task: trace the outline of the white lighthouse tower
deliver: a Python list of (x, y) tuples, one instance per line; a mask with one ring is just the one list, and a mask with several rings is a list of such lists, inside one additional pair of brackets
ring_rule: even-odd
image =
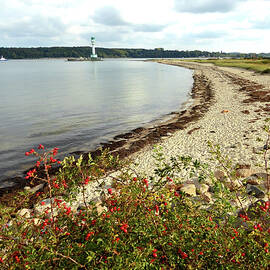
[(95, 37), (91, 37), (92, 50), (91, 59), (96, 60), (98, 57), (96, 53), (95, 52)]

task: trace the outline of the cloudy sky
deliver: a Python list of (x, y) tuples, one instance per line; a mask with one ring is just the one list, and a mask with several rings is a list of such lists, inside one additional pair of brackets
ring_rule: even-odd
[(135, 0), (13, 0), (0, 0), (0, 47), (28, 47), (51, 46), (89, 46), (91, 36), (95, 36), (97, 47), (118, 48), (151, 48), (162, 47), (166, 49), (219, 51), (232, 52), (238, 51), (243, 52), (270, 52), (270, 0)]

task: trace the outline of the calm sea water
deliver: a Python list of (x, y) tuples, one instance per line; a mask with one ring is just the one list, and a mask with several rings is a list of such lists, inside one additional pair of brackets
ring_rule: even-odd
[(188, 93), (192, 86), (192, 71), (181, 68), (149, 62), (125, 60), (107, 60), (100, 62), (69, 62), (63, 60), (11, 60), (0, 64), (0, 180), (12, 176), (19, 175), (32, 164), (30, 159), (24, 155), (25, 152), (41, 143), (48, 147), (59, 147), (62, 155), (79, 150), (83, 151), (92, 150), (97, 147), (99, 143), (108, 141), (116, 135), (130, 130), (160, 118), (170, 112), (179, 109), (182, 103), (188, 99)]

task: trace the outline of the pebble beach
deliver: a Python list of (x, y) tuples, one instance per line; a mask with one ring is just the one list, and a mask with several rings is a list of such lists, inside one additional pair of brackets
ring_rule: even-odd
[[(195, 70), (194, 75), (203, 75), (209, 80), (213, 94), (213, 103), (199, 120), (190, 122), (185, 128), (163, 137), (157, 145), (162, 147), (162, 150), (168, 160), (173, 156), (190, 156), (203, 162), (207, 162), (214, 171), (218, 165), (215, 161), (211, 161), (211, 156), (207, 142), (210, 141), (221, 146), (222, 152), (230, 157), (234, 164), (249, 164), (256, 172), (264, 169), (258, 166), (263, 164), (262, 155), (259, 154), (267, 139), (267, 135), (263, 128), (265, 124), (265, 119), (270, 116), (270, 103), (267, 98), (263, 100), (250, 97), (248, 90), (262, 92), (264, 97), (270, 94), (270, 76), (236, 68), (218, 67), (211, 64), (205, 64), (188, 62), (173, 60), (162, 60), (158, 63), (164, 64), (175, 65)], [(137, 165), (137, 170), (147, 175), (152, 175), (155, 164), (153, 146), (148, 145), (133, 156), (134, 161)]]
[[(121, 158), (129, 157), (131, 170), (144, 177), (153, 176), (156, 167), (155, 148), (160, 148), (167, 162), (171, 157), (184, 156), (189, 156), (203, 163), (207, 163), (217, 179), (221, 181), (224, 176), (219, 174), (220, 164), (213, 157), (207, 142), (220, 145), (222, 156), (228, 156), (234, 165), (247, 170), (241, 175), (243, 182), (248, 176), (253, 189), (254, 182), (265, 192), (260, 193), (257, 198), (265, 197), (269, 178), (265, 173), (263, 152), (267, 139), (267, 134), (264, 130), (265, 120), (270, 117), (270, 76), (258, 74), (251, 71), (234, 68), (222, 67), (217, 67), (211, 64), (205, 64), (175, 60), (157, 60), (159, 64), (174, 65), (194, 70), (194, 85), (190, 94), (189, 107), (181, 111), (172, 113), (170, 119), (153, 125), (149, 127), (140, 127), (127, 133), (116, 136), (114, 141), (108, 143), (104, 148), (109, 148), (111, 152), (117, 154)], [(112, 186), (112, 179), (118, 176), (120, 172), (116, 171), (109, 176), (99, 180), (105, 183), (104, 187), (99, 187), (99, 182), (90, 184), (85, 191), (87, 201), (99, 201), (101, 192)], [(189, 172), (183, 171), (178, 175), (180, 181), (192, 188), (191, 197), (208, 192), (208, 198), (212, 200), (211, 195), (208, 191), (211, 185), (203, 186), (198, 183), (197, 179), (190, 179)], [(35, 192), (43, 190), (44, 184), (34, 187), (22, 186), (22, 188)], [(75, 211), (83, 201), (82, 193), (79, 193), (73, 206)], [(9, 202), (14, 193), (10, 192), (1, 197), (2, 202)], [(37, 206), (39, 212), (50, 203), (48, 198), (44, 207)], [(262, 177), (266, 180), (262, 182), (255, 180)], [(90, 154), (99, 155), (99, 149)], [(201, 189), (205, 189), (202, 193)]]

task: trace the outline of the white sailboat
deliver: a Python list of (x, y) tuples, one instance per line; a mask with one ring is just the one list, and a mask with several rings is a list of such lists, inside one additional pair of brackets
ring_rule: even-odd
[(0, 60), (1, 62), (6, 61), (8, 60), (2, 56), (1, 56)]

